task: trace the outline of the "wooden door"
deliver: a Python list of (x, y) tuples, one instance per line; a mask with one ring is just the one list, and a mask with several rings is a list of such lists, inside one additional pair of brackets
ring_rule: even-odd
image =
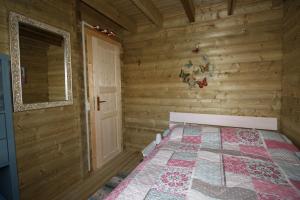
[(88, 69), (89, 90), (91, 131), (92, 161), (92, 165), (94, 169), (100, 168), (102, 166), (121, 152), (122, 130), (122, 122), (121, 115), (122, 117), (121, 104), (121, 85), (120, 62), (120, 52), (121, 48), (120, 44), (92, 30), (87, 30), (87, 47)]

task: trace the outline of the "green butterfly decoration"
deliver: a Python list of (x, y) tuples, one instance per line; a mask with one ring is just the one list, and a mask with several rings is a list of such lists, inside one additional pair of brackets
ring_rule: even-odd
[(193, 64), (191, 60), (189, 60), (189, 62), (183, 66), (190, 68), (194, 65)]

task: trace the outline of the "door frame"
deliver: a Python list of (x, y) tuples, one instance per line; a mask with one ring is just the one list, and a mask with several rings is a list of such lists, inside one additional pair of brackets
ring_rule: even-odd
[[(85, 31), (84, 37), (85, 43), (86, 58), (87, 74), (86, 73), (87, 79), (86, 78), (87, 84), (87, 92), (88, 108), (89, 112), (88, 116), (89, 118), (88, 122), (89, 130), (89, 135), (88, 142), (90, 147), (89, 148), (88, 153), (90, 165), (92, 166), (90, 170), (96, 170), (97, 168), (96, 154), (92, 151), (95, 151), (96, 147), (96, 135), (95, 112), (95, 102), (94, 87), (93, 64), (93, 55), (88, 52), (92, 52), (92, 38), (93, 36), (112, 44), (118, 46), (120, 53), (121, 54), (123, 50), (122, 47), (121, 43), (111, 38), (110, 38), (105, 34), (97, 31), (90, 27), (85, 27), (84, 31)], [(121, 124), (120, 137), (120, 141), (121, 143), (120, 154), (123, 150), (123, 128), (122, 124), (123, 119), (122, 108), (122, 103), (120, 109), (121, 114), (121, 118), (120, 120)], [(121, 61), (120, 59), (120, 71), (121, 69)]]

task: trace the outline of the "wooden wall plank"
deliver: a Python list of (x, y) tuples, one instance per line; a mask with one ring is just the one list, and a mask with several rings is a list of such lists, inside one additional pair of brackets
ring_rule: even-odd
[[(9, 54), (8, 25), (8, 12), (13, 11), (70, 32), (71, 38), (73, 86), (74, 104), (70, 106), (36, 110), (14, 113), (14, 127), (16, 146), (17, 163), (19, 179), (20, 198), (25, 200), (28, 199), (52, 199), (56, 196), (65, 192), (65, 190), (81, 180), (82, 169), (81, 126), (80, 112), (81, 106), (81, 96), (79, 93), (81, 86), (81, 61), (80, 59), (81, 51), (79, 43), (80, 39), (77, 37), (76, 0), (56, 1), (48, 1), (40, 2), (0, 0), (0, 42), (0, 52)], [(32, 54), (38, 51), (33, 49), (26, 52), (31, 55), (25, 55), (24, 60), (31, 61), (34, 63), (34, 72), (37, 73), (37, 79), (41, 79), (40, 73), (44, 62), (42, 58), (47, 56), (37, 56), (33, 59)]]
[(95, 9), (99, 12), (103, 14), (127, 30), (131, 32), (135, 32), (136, 30), (136, 24), (125, 14), (115, 8), (108, 3), (103, 0), (97, 0), (99, 1), (93, 0), (82, 0), (82, 1)]
[(300, 36), (299, 7), (299, 1), (291, 0), (293, 1), (284, 1), (284, 9), (283, 32), (283, 63), (282, 86), (282, 100), (281, 119), (281, 123), (282, 131), (300, 148), (300, 64), (299, 60), (300, 52), (300, 41), (299, 34)]
[[(281, 86), (282, 54), (281, 36), (282, 26), (282, 7), (272, 7), (272, 0), (260, 2), (256, 1), (238, 2), (235, 13), (231, 16), (227, 17), (227, 2), (220, 3), (217, 7), (204, 8), (205, 13), (197, 12), (196, 22), (191, 25), (182, 24), (183, 15), (164, 20), (164, 29), (156, 29), (148, 27), (138, 29), (139, 33), (124, 35), (124, 62), (122, 78), (123, 88), (123, 103), (126, 145), (133, 148), (141, 148), (154, 139), (156, 133), (168, 127), (168, 120), (169, 112), (185, 112), (215, 114), (259, 116), (264, 117), (280, 117), (281, 99)], [(208, 87), (201, 89), (197, 88), (191, 89), (186, 84), (181, 82), (178, 76), (182, 66), (190, 60), (196, 61), (202, 55), (207, 55), (214, 66), (213, 76), (208, 78)], [(199, 54), (192, 53), (192, 49), (197, 45), (201, 48)]]
[(122, 34), (123, 28), (119, 25), (113, 22), (113, 21), (106, 17), (102, 14), (93, 9), (84, 3), (80, 1), (79, 3), (80, 15), (81, 20), (82, 20), (93, 26), (98, 26), (102, 28), (103, 29), (107, 29), (114, 32), (119, 36), (123, 35)]
[(150, 19), (156, 26), (160, 27), (162, 26), (163, 20), (162, 16), (160, 12), (153, 3), (152, 0), (130, 0)]

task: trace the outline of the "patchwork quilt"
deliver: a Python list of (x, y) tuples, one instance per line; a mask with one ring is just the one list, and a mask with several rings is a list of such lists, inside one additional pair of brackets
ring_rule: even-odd
[(211, 200), (215, 199), (236, 200), (249, 199), (270, 200), (291, 200), (300, 199), (300, 151), (284, 136), (275, 132), (250, 129), (234, 128), (227, 127), (223, 128), (204, 126), (186, 125), (184, 126), (176, 126), (170, 130), (168, 135), (156, 149), (107, 197), (107, 200), (117, 199), (120, 200), (179, 200), (187, 199), (194, 200)]

